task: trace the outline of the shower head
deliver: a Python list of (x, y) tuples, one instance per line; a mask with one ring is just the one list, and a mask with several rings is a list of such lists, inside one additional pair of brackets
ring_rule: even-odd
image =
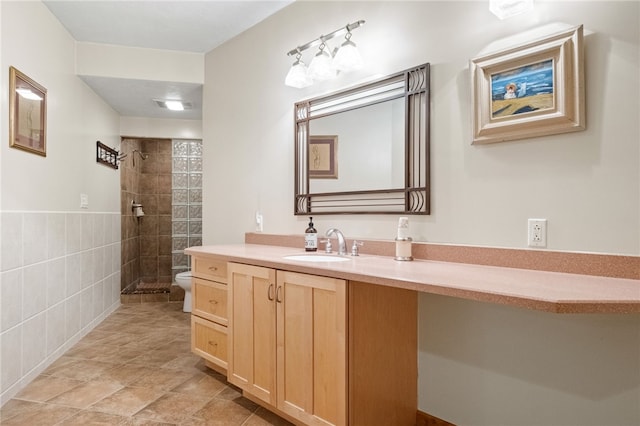
[(137, 149), (132, 151), (133, 167), (135, 167), (135, 155), (136, 153), (144, 160), (148, 159), (148, 154), (144, 154), (139, 151)]
[(133, 150), (132, 154), (133, 153), (134, 154), (136, 153), (144, 160), (148, 159), (148, 154), (144, 154), (137, 150)]

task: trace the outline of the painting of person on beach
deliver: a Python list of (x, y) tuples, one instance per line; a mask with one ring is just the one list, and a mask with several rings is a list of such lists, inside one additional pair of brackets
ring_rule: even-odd
[(505, 117), (553, 108), (554, 104), (554, 74), (553, 59), (547, 60), (494, 74), (491, 75), (491, 88), (492, 118), (498, 118)]

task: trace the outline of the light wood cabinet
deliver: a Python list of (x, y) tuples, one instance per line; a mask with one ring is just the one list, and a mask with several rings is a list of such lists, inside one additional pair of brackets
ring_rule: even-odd
[(417, 409), (417, 292), (331, 278), (231, 263), (228, 267), (229, 299), (229, 345), (228, 380), (243, 389), (245, 395), (297, 424), (306, 425), (367, 425), (414, 425)]
[(191, 345), (192, 352), (202, 357), (206, 362), (207, 366), (226, 375), (228, 351), (227, 327), (228, 323), (227, 306), (227, 263), (216, 259), (193, 256), (192, 261), (192, 271), (193, 275), (192, 284)]
[(229, 264), (229, 308), (230, 322), (228, 376), (229, 381), (254, 397), (304, 424), (313, 425), (346, 424), (346, 282), (342, 280), (274, 270), (266, 268), (237, 264)]

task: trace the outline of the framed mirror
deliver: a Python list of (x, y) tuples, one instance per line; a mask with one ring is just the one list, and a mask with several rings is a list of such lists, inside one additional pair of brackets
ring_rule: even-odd
[(403, 214), (430, 215), (429, 147), (430, 67), (428, 63), (375, 81), (328, 95), (299, 102), (294, 105), (295, 131), (295, 215), (344, 214)]

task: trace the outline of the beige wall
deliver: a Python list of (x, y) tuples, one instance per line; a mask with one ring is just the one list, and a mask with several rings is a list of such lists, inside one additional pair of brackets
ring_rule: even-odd
[[(639, 255), (640, 251), (640, 156), (638, 142), (638, 6), (638, 2), (537, 2), (534, 13), (501, 21), (489, 13), (486, 2), (298, 2), (206, 55), (203, 131), (206, 178), (205, 242), (241, 241), (244, 231), (254, 230), (254, 211), (259, 208), (263, 211), (265, 233), (303, 233), (308, 218), (293, 216), (293, 103), (379, 75), (398, 71), (427, 61), (431, 63), (431, 115), (432, 215), (425, 217), (411, 217), (412, 237), (421, 241), (523, 248), (527, 245), (527, 218), (548, 218), (548, 249)], [(468, 61), (496, 40), (554, 22), (585, 26), (587, 131), (484, 146), (470, 146), (470, 95)], [(287, 87), (282, 82), (293, 60), (285, 55), (290, 49), (359, 18), (367, 23), (352, 34), (368, 64), (367, 69), (301, 90)], [(315, 218), (319, 232), (337, 224), (348, 237), (393, 238), (398, 217), (392, 216), (328, 216)]]
[[(96, 140), (113, 147), (119, 145), (119, 116), (76, 76), (74, 60), (75, 41), (41, 2), (1, 2), (0, 6), (0, 74), (2, 89), (0, 100), (0, 127), (2, 135), (0, 147), (1, 216), (0, 301), (0, 404), (5, 402), (119, 305), (120, 251), (119, 172), (96, 162)], [(43, 157), (8, 147), (8, 92), (9, 66), (14, 66), (47, 89), (47, 156)], [(89, 209), (80, 209), (80, 193), (89, 195)]]
[[(254, 215), (258, 208), (264, 216), (264, 232), (303, 234), (308, 218), (293, 216), (293, 102), (426, 62), (431, 62), (431, 115), (432, 215), (410, 218), (413, 237), (420, 241), (518, 248), (526, 248), (527, 218), (548, 218), (548, 249), (640, 255), (640, 212), (639, 47), (639, 2), (535, 2), (535, 12), (501, 22), (488, 12), (488, 2), (322, 2), (304, 1), (295, 3), (206, 55), (203, 129), (204, 193), (204, 243), (243, 242), (243, 232), (255, 230)], [(556, 315), (421, 294), (419, 334), (419, 408), (457, 424), (493, 425), (498, 424), (639, 424), (637, 402), (640, 397), (640, 315)], [(483, 146), (470, 146), (470, 93), (468, 61), (497, 40), (555, 22), (573, 25), (584, 24), (587, 131)], [(360, 18), (367, 22), (352, 35), (369, 64), (365, 70), (301, 90), (287, 87), (282, 83), (292, 60), (285, 55), (288, 50)], [(315, 216), (316, 227), (321, 233), (331, 226), (340, 227), (348, 238), (394, 238), (397, 216)]]

